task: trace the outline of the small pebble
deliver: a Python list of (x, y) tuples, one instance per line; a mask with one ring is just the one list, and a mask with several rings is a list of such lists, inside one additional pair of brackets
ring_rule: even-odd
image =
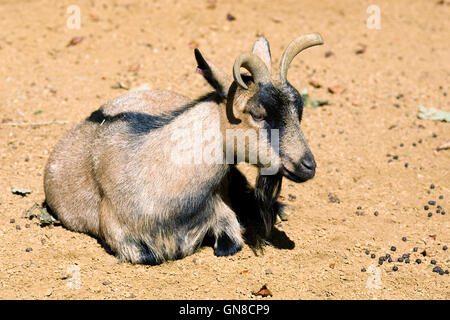
[(416, 263), (419, 264), (422, 262), (421, 259), (416, 259)]
[(25, 251), (27, 252), (31, 252), (33, 250), (30, 246), (28, 249), (27, 247)]
[(406, 237), (402, 237), (402, 241), (405, 241), (403, 242), (407, 241), (407, 238)]
[(431, 260), (431, 264), (435, 265), (436, 264), (436, 260)]
[(30, 224), (25, 224), (25, 228), (30, 228)]
[(445, 252), (448, 248), (445, 244), (442, 249), (443, 249)]
[(398, 155), (394, 155), (393, 158), (394, 160), (398, 160), (399, 156), (398, 158)]
[(405, 168), (406, 168), (410, 165), (407, 163), (404, 164)]
[(444, 197), (443, 195), (440, 195), (439, 198), (440, 199), (442, 200)]
[(369, 255), (370, 251), (368, 250), (366, 250), (365, 253), (367, 255)]
[(408, 257), (406, 260), (405, 258), (405, 263), (409, 264), (410, 263), (410, 259)]
[(432, 271), (434, 272), (438, 272), (442, 269), (441, 268), (437, 266), (435, 267), (434, 267)]
[(432, 183), (430, 186), (430, 189), (434, 189), (435, 187), (434, 183), (433, 185)]
[(414, 247), (413, 250), (415, 252), (419, 251), (418, 250), (418, 247)]
[(16, 225), (16, 230), (21, 230), (21, 229), (20, 225)]
[(418, 145), (416, 143), (412, 143), (412, 146), (415, 147)]
[(377, 256), (375, 254), (371, 254), (371, 258), (373, 259)]
[(10, 219), (10, 223), (15, 223), (15, 219)]
[(432, 217), (432, 213), (430, 211), (428, 214), (428, 217)]
[(375, 211), (374, 214), (376, 216), (378, 216), (379, 212), (378, 214), (378, 211)]
[(366, 272), (366, 270), (367, 269), (363, 268), (362, 267), (361, 272)]

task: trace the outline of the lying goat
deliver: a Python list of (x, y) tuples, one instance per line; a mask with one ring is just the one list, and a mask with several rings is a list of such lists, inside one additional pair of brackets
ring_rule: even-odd
[[(140, 91), (130, 92), (107, 103), (69, 131), (57, 144), (50, 156), (45, 170), (44, 185), (47, 205), (69, 230), (88, 233), (102, 240), (120, 259), (134, 263), (157, 264), (167, 260), (182, 258), (195, 252), (207, 234), (215, 237), (214, 252), (216, 256), (232, 255), (239, 251), (243, 243), (240, 224), (231, 207), (238, 185), (236, 162), (253, 160), (260, 172), (254, 197), (259, 202), (267, 233), (272, 229), (276, 215), (283, 208), (277, 201), (283, 175), (296, 183), (312, 179), (315, 173), (315, 161), (308, 147), (300, 127), (303, 105), (301, 95), (287, 80), (287, 71), (292, 60), (301, 50), (323, 43), (319, 33), (300, 37), (291, 43), (282, 56), (278, 78), (274, 82), (271, 77), (271, 59), (269, 45), (265, 38), (258, 38), (252, 52), (240, 55), (233, 65), (233, 79), (220, 71), (195, 50), (198, 70), (215, 90), (211, 93), (194, 101), (175, 93), (163, 91)], [(192, 144), (195, 151), (216, 161), (183, 161), (182, 151), (174, 152), (175, 145), (182, 148)], [(235, 134), (234, 138), (243, 138), (245, 142), (240, 148), (235, 141), (230, 142), (230, 130)], [(244, 139), (249, 130), (259, 134), (258, 139)], [(260, 174), (269, 165), (276, 170), (271, 175)], [(203, 127), (199, 134), (188, 134), (194, 126)], [(207, 132), (212, 141), (202, 138), (202, 132)], [(240, 68), (246, 69), (251, 75), (241, 74)], [(263, 145), (269, 152), (259, 152)]]

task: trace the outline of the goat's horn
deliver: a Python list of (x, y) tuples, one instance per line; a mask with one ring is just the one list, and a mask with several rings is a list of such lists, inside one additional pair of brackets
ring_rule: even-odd
[(300, 37), (291, 42), (284, 52), (280, 64), (279, 73), (280, 83), (286, 83), (287, 79), (287, 74), (289, 66), (294, 57), (302, 51), (312, 46), (324, 44), (321, 35), (318, 33), (314, 33), (312, 34), (308, 34)]
[(255, 83), (262, 84), (266, 84), (272, 82), (269, 72), (264, 62), (257, 56), (253, 54), (246, 53), (237, 57), (234, 64), (233, 69), (233, 75), (236, 82), (244, 89), (248, 89), (248, 87), (242, 79), (240, 69), (242, 67), (249, 71), (253, 78)]

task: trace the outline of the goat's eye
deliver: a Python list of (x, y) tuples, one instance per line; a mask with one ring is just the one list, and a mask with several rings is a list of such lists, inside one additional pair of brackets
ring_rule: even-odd
[(257, 121), (261, 121), (265, 118), (263, 113), (259, 112), (250, 112), (251, 116), (252, 116), (253, 120)]

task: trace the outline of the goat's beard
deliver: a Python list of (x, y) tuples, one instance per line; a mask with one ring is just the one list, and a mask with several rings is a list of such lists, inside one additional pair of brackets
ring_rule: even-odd
[(281, 190), (282, 180), (282, 175), (278, 173), (274, 175), (262, 175), (260, 170), (259, 172), (255, 187), (255, 197), (258, 204), (260, 213), (264, 223), (265, 229), (265, 234), (266, 238), (269, 238), (273, 227), (275, 223), (277, 214), (279, 213), (279, 206), (275, 205)]

